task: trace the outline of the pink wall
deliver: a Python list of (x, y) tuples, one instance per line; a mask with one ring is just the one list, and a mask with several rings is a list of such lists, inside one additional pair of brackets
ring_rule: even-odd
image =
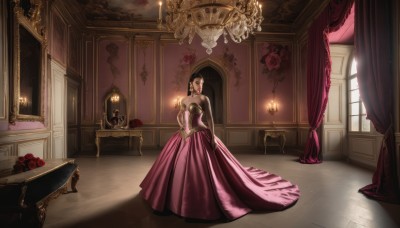
[[(286, 44), (262, 42), (256, 44), (257, 56), (257, 62), (256, 74), (257, 80), (256, 87), (257, 93), (256, 104), (257, 108), (256, 109), (257, 123), (270, 123), (273, 121), (279, 123), (294, 123), (295, 119), (294, 120), (293, 82), (293, 78), (292, 76), (294, 72), (292, 65), (293, 59), (293, 51), (291, 45)], [(273, 99), (273, 90), (275, 84), (275, 100), (278, 104), (278, 112), (272, 115), (265, 109), (268, 102)]]
[(229, 49), (224, 49), (223, 60), (224, 66), (228, 73), (228, 100), (229, 104), (228, 109), (227, 123), (240, 124), (251, 124), (251, 98), (250, 87), (251, 77), (250, 68), (251, 64), (250, 51), (250, 45), (245, 42), (238, 44), (230, 45)]
[(196, 36), (191, 45), (185, 44), (180, 45), (176, 42), (167, 41), (163, 41), (161, 48), (161, 75), (162, 79), (161, 90), (161, 114), (160, 121), (163, 123), (176, 123), (176, 118), (177, 110), (174, 109), (174, 102), (178, 96), (186, 96), (188, 79), (193, 71), (198, 69), (204, 62), (211, 61), (217, 65), (224, 73), (223, 80), (227, 82), (227, 94), (228, 123), (243, 124), (251, 122), (251, 117), (249, 109), (251, 109), (250, 88), (250, 47), (249, 43), (245, 42), (238, 44), (231, 42), (224, 44), (221, 36), (218, 46), (214, 48), (212, 54), (208, 55), (204, 47), (202, 47), (199, 39)]
[(52, 57), (63, 65), (66, 65), (66, 61), (67, 41), (67, 27), (66, 25), (59, 15), (54, 11), (52, 11), (52, 28), (51, 32), (52, 36), (51, 43), (51, 50), (50, 50)]
[(92, 37), (88, 37), (85, 41), (85, 45), (86, 49), (85, 51), (86, 55), (84, 73), (83, 75), (84, 79), (82, 90), (83, 90), (82, 94), (83, 94), (82, 101), (83, 103), (82, 108), (83, 116), (82, 114), (83, 120), (83, 122), (91, 122), (93, 121), (94, 95), (94, 87), (95, 83), (94, 78), (94, 71), (93, 73), (94, 65), (94, 56), (93, 58), (94, 51), (94, 47)]
[(81, 71), (81, 52), (81, 43), (82, 39), (81, 38), (81, 34), (76, 30), (70, 29), (69, 32), (69, 36), (68, 43), (69, 41), (68, 56), (68, 68), (74, 70), (76, 74), (80, 75)]
[(36, 129), (41, 129), (45, 128), (44, 124), (40, 122), (16, 122), (15, 125), (9, 125), (9, 129), (7, 130), (26, 130), (31, 129), (29, 130)]
[(96, 117), (100, 119), (104, 110), (104, 100), (105, 96), (109, 93), (114, 86), (118, 87), (121, 93), (130, 104), (126, 104), (129, 106), (133, 105), (133, 99), (128, 99), (130, 94), (129, 93), (129, 47), (130, 49), (129, 41), (123, 37), (119, 38), (106, 38), (99, 40), (98, 45), (98, 65), (98, 92), (97, 96), (98, 100), (98, 108)]
[[(192, 66), (190, 64), (186, 64), (183, 60), (183, 56), (190, 53), (190, 49), (188, 45), (184, 45), (180, 46), (177, 42), (166, 42), (162, 44), (161, 61), (161, 69), (160, 73), (161, 77), (160, 85), (161, 89), (160, 104), (160, 108), (161, 112), (160, 121), (162, 123), (176, 123), (176, 117), (177, 111), (174, 107), (174, 102), (177, 97), (182, 97), (186, 95), (186, 84), (191, 73)], [(195, 48), (194, 51), (197, 55)]]
[(300, 118), (300, 122), (303, 123), (308, 123), (308, 119), (307, 100), (307, 43), (304, 43), (302, 47), (301, 45), (301, 49), (300, 56), (301, 54), (300, 61), (300, 73), (299, 78), (301, 82), (301, 88), (299, 92), (297, 93), (301, 96), (300, 99), (300, 103), (303, 104), (299, 106)]
[[(141, 120), (145, 124), (156, 124), (156, 94), (155, 61), (155, 54), (154, 56), (155, 46), (154, 41), (138, 41), (135, 43), (136, 57), (136, 67), (135, 71), (136, 73), (134, 83), (134, 88), (136, 88), (134, 92), (136, 99), (135, 110), (136, 108), (136, 115), (132, 115), (131, 119), (137, 118)], [(134, 111), (131, 113), (135, 113)]]
[[(96, 119), (101, 118), (104, 97), (113, 84), (119, 88), (129, 103), (130, 111), (130, 119), (139, 118), (146, 124), (176, 124), (176, 115), (178, 111), (174, 106), (176, 102), (176, 98), (186, 96), (187, 85), (188, 79), (191, 73), (207, 65), (211, 65), (222, 74), (225, 85), (226, 124), (253, 124), (252, 116), (255, 112), (255, 124), (269, 124), (273, 121), (285, 124), (293, 124), (296, 120), (296, 116), (294, 104), (294, 84), (293, 49), (291, 43), (277, 43), (257, 42), (255, 50), (255, 65), (251, 61), (251, 45), (247, 40), (239, 44), (231, 42), (224, 44), (222, 39), (211, 55), (207, 54), (196, 36), (191, 45), (185, 43), (180, 45), (174, 40), (160, 40), (160, 56), (156, 56), (158, 43), (152, 40), (137, 40), (133, 42), (122, 36), (120, 37), (110, 37), (99, 39), (97, 43), (97, 62), (98, 86)], [(265, 61), (271, 47), (277, 49), (281, 59), (278, 69), (269, 69)], [(279, 111), (274, 115), (270, 115), (266, 109), (266, 105), (272, 98), (272, 91), (275, 85), (275, 98), (279, 106)], [(91, 75), (97, 74), (90, 71), (90, 64), (87, 65), (86, 78), (86, 93), (91, 94)], [(89, 41), (86, 46), (88, 55), (86, 59), (88, 63), (92, 61), (91, 54), (93, 46)], [(91, 112), (90, 107), (86, 107), (85, 115), (89, 118)], [(90, 104), (92, 98), (89, 94), (85, 99), (86, 104)], [(256, 66), (254, 70), (255, 78), (251, 78), (252, 66)], [(160, 61), (160, 72), (157, 72), (158, 65), (156, 61)], [(251, 91), (254, 85), (256, 92)], [(253, 98), (256, 102), (253, 108)], [(128, 83), (131, 76), (131, 84)], [(128, 51), (132, 48), (133, 52)]]

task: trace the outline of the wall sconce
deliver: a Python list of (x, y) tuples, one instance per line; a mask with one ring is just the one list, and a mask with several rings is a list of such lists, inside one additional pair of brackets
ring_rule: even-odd
[(267, 109), (270, 114), (273, 115), (278, 111), (278, 106), (277, 101), (276, 103), (274, 99), (272, 99), (267, 105)]
[(28, 105), (28, 101), (27, 97), (23, 96), (22, 96), (20, 97), (19, 98), (19, 104), (22, 106), (27, 106)]
[(180, 109), (182, 97), (181, 96), (177, 96), (175, 99), (174, 106), (175, 109)]
[(111, 97), (110, 99), (112, 103), (115, 103), (119, 102), (120, 98), (120, 96), (118, 94), (114, 93)]

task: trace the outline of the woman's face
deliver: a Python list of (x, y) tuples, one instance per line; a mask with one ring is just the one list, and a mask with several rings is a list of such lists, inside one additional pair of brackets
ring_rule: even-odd
[(204, 82), (203, 78), (195, 78), (192, 83), (193, 87), (193, 93), (197, 95), (201, 94), (202, 92)]

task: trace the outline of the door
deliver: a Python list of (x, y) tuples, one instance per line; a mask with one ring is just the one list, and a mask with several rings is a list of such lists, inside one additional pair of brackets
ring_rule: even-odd
[(66, 73), (66, 69), (53, 60), (50, 60), (51, 72), (51, 122), (51, 151), (52, 158), (66, 158), (66, 101), (66, 79), (65, 77)]

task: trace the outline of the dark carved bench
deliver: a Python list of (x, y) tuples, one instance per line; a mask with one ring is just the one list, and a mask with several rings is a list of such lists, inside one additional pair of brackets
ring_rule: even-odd
[(46, 216), (46, 209), (48, 204), (51, 200), (68, 191), (67, 185), (70, 181), (72, 192), (77, 192), (76, 185), (79, 178), (79, 172), (77, 164), (71, 159), (46, 160), (46, 165), (29, 171), (0, 178), (0, 223), (6, 227), (42, 227)]

